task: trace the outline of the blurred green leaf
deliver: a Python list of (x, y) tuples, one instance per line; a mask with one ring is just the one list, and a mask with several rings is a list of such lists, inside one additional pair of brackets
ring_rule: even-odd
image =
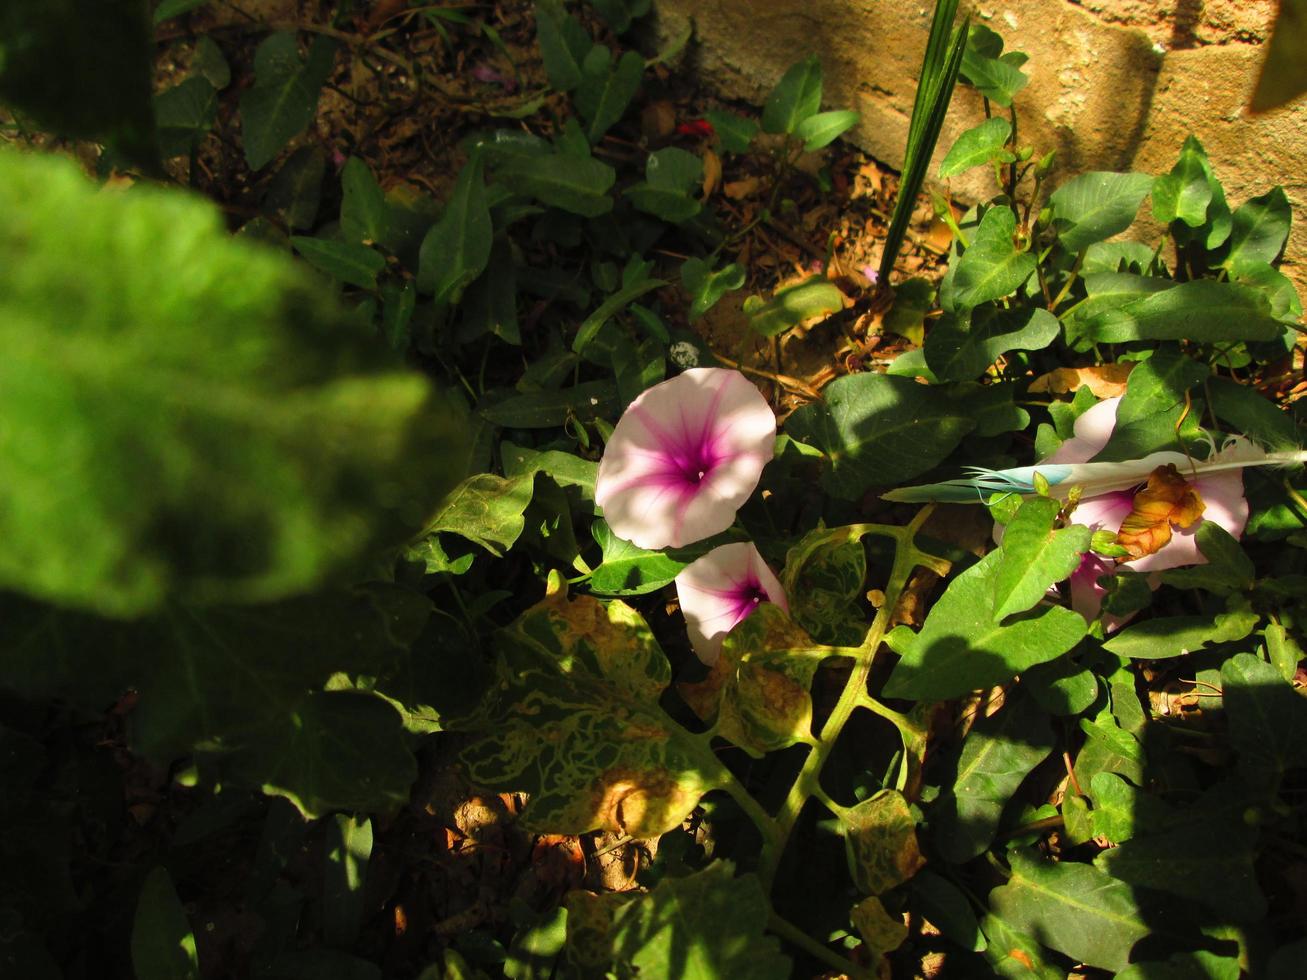
[(133, 164), (152, 174), (160, 173), (151, 101), (153, 48), (146, 6), (141, 0), (43, 0), (39, 2), (10, 1), (0, 5), (0, 99), (63, 137), (104, 139)]
[(365, 815), (336, 814), (327, 823), (324, 847), (323, 888), (323, 935), (332, 945), (349, 948), (356, 942), (367, 908), (364, 898), (364, 886), (373, 847), (373, 830), (371, 820)]
[(279, 32), (270, 35), (261, 42), (255, 53), (254, 66), (255, 84), (243, 93), (240, 100), (241, 127), (246, 161), (251, 169), (257, 171), (269, 164), (291, 140), (309, 126), (316, 115), (319, 94), (333, 67), (338, 42), (323, 35), (315, 36), (306, 61), (301, 59), (296, 35), (291, 32)]
[(1003, 117), (992, 117), (961, 134), (947, 153), (939, 168), (939, 178), (948, 178), (965, 172), (975, 167), (994, 162), (1008, 162), (1015, 158), (1004, 147), (1011, 133), (1011, 123)]
[(157, 25), (167, 20), (189, 12), (209, 2), (209, 0), (159, 0), (154, 12), (153, 21)]
[(131, 940), (132, 963), (137, 980), (199, 980), (200, 970), (194, 935), (167, 870), (161, 866), (155, 868), (147, 875), (138, 900)]
[(201, 602), (264, 601), (311, 589), (405, 538), (458, 476), (464, 454), (458, 411), (434, 395), (425, 379), (395, 368), (390, 354), (285, 257), (229, 239), (214, 208), (185, 195), (141, 188), (129, 195), (100, 194), (68, 161), (0, 153), (0, 207), (8, 217), (0, 233), (0, 414), (12, 424), (0, 432), (2, 537), (0, 584), (63, 603), (126, 617), (157, 608), (170, 595)]
[(761, 125), (764, 132), (774, 134), (794, 134), (798, 126), (805, 120), (817, 114), (820, 108), (822, 89), (822, 67), (817, 55), (811, 55), (789, 67), (766, 100), (761, 117)]
[(1281, 0), (1260, 74), (1248, 107), (1255, 113), (1265, 112), (1290, 103), (1307, 91), (1307, 77), (1301, 68), (1307, 59), (1307, 2), (1303, 0)]
[(161, 155), (167, 158), (190, 154), (210, 130), (216, 118), (217, 110), (217, 90), (205, 77), (193, 76), (155, 96), (153, 105)]

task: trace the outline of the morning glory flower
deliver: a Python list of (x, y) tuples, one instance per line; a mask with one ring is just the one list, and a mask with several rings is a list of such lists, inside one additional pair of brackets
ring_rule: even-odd
[(756, 487), (764, 465), (773, 458), (776, 436), (776, 417), (764, 397), (739, 371), (716, 368), (694, 368), (644, 391), (628, 407), (609, 438), (597, 475), (595, 499), (615, 535), (651, 551), (687, 545), (726, 530), (734, 522), (735, 514)]
[(780, 583), (751, 541), (724, 545), (714, 549), (687, 566), (676, 576), (675, 583), (681, 608), (686, 620), (691, 645), (701, 661), (710, 666), (718, 659), (725, 636), (763, 602), (770, 602), (788, 611), (786, 596)]

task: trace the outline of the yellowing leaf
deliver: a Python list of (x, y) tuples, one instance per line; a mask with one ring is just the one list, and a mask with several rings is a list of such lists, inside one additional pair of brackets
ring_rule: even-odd
[(1060, 368), (1040, 376), (1031, 382), (1028, 390), (1033, 393), (1046, 393), (1057, 394), (1074, 392), (1086, 386), (1096, 398), (1102, 399), (1124, 395), (1128, 378), (1136, 362), (1126, 362), (1080, 368)]

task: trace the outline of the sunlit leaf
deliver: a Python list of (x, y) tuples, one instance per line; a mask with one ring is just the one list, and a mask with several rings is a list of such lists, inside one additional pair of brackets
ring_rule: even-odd
[(939, 168), (939, 177), (948, 178), (963, 173), (975, 167), (994, 162), (1007, 162), (1015, 158), (1003, 149), (1011, 133), (1011, 123), (1005, 118), (995, 116), (961, 134), (947, 153)]
[(1282, 188), (1276, 187), (1264, 195), (1250, 199), (1234, 211), (1227, 253), (1221, 263), (1222, 267), (1237, 272), (1254, 264), (1274, 262), (1283, 248), (1289, 233), (1292, 219), (1291, 204)]
[(728, 292), (741, 288), (744, 284), (746, 276), (744, 267), (737, 263), (731, 263), (718, 270), (712, 270), (708, 263), (701, 259), (689, 258), (681, 265), (681, 282), (692, 299), (689, 314), (691, 320), (701, 317), (710, 309)]
[(1242, 639), (1252, 632), (1260, 618), (1257, 614), (1246, 611), (1218, 614), (1215, 619), (1202, 616), (1175, 616), (1152, 619), (1127, 627), (1107, 642), (1104, 647), (1119, 656), (1135, 659), (1154, 660), (1175, 657), (1200, 650), (1207, 643), (1215, 644)]
[(986, 302), (1003, 298), (1014, 292), (1035, 272), (1036, 258), (1031, 252), (1018, 248), (1015, 238), (1016, 218), (1011, 209), (1002, 205), (995, 205), (986, 210), (968, 246), (955, 266), (949, 305), (952, 310), (969, 310)]
[(765, 337), (776, 336), (809, 319), (843, 310), (843, 293), (824, 276), (814, 276), (800, 283), (782, 288), (776, 292), (770, 300), (764, 301), (756, 297), (748, 297), (743, 307), (752, 328)]
[(815, 114), (800, 121), (794, 130), (794, 135), (803, 142), (804, 152), (813, 152), (828, 145), (857, 124), (861, 117), (858, 112), (850, 110), (833, 110)]
[(1049, 203), (1060, 243), (1070, 252), (1077, 252), (1125, 230), (1133, 221), (1143, 200), (1150, 191), (1152, 180), (1148, 175), (1135, 173), (1090, 172), (1076, 177), (1058, 187), (1050, 197)]
[(1002, 554), (996, 550), (957, 577), (931, 609), (922, 628), (895, 667), (885, 687), (886, 696), (916, 699), (942, 700), (1006, 682), (1029, 667), (1055, 659), (1075, 647), (1087, 631), (1085, 620), (1078, 614), (1059, 606), (1041, 606), (1002, 625), (995, 620), (995, 587)]
[(987, 304), (972, 311), (970, 315), (946, 313), (933, 321), (923, 346), (926, 362), (940, 381), (962, 381), (977, 378), (1002, 355), (1012, 350), (1038, 350), (1047, 347), (1060, 335), (1058, 319), (1046, 310), (1038, 307), (1007, 309)]
[(884, 789), (841, 814), (850, 873), (855, 886), (864, 894), (879, 895), (910, 879), (926, 863), (917, 843), (916, 823), (906, 799), (896, 790)]
[(670, 679), (670, 666), (641, 616), (618, 599), (605, 604), (585, 595), (569, 600), (555, 573), (546, 598), (526, 612), (502, 634), (498, 694), (477, 727), (480, 735), (462, 754), (472, 780), (485, 786), (530, 793), (531, 801), (522, 818), (527, 826), (558, 833), (581, 833), (599, 828), (641, 837), (655, 836), (678, 825), (703, 793), (719, 785), (725, 775), (702, 741), (673, 722), (657, 704)]

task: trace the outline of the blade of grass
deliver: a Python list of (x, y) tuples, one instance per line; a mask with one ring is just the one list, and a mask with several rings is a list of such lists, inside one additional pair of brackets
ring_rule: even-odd
[(937, 4), (925, 53), (905, 150), (902, 178), (879, 270), (879, 282), (888, 285), (893, 266), (903, 242), (914, 204), (925, 178), (956, 83), (968, 36), (969, 18), (956, 28), (952, 26), (959, 0), (941, 0)]

